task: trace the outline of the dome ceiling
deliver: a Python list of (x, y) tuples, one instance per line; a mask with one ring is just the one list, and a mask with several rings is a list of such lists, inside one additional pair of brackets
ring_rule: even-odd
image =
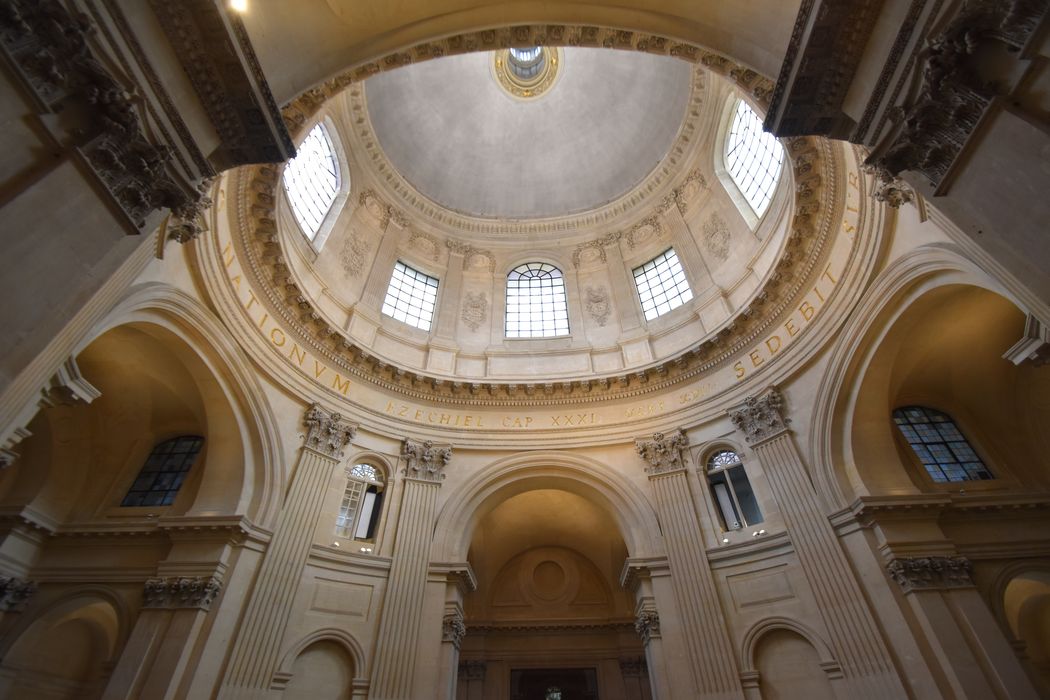
[(661, 56), (596, 49), (561, 48), (556, 82), (541, 96), (524, 100), (507, 93), (496, 78), (493, 53), (479, 53), (443, 58), (376, 75), (364, 83), (369, 117), (381, 147), (392, 164), (416, 189), (443, 206), (473, 216), (512, 219), (552, 217), (589, 210), (616, 199), (638, 184), (667, 154), (684, 119), (691, 90), (691, 66), (682, 60)]

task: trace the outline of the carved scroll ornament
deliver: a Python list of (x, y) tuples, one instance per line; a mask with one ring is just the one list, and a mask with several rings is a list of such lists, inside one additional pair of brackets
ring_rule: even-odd
[(765, 440), (787, 430), (788, 419), (782, 415), (783, 399), (779, 391), (774, 386), (762, 397), (748, 397), (741, 408), (729, 412), (730, 418), (736, 427), (744, 434), (747, 441), (752, 444)]
[(410, 439), (406, 439), (403, 446), (402, 455), (406, 462), (406, 476), (421, 480), (438, 482), (444, 478), (444, 467), (450, 462), (452, 450), (450, 446), (438, 446), (429, 440), (420, 442)]
[(687, 445), (687, 440), (683, 432), (679, 430), (667, 435), (657, 432), (650, 440), (636, 440), (636, 447), (638, 454), (650, 465), (646, 470), (650, 475), (660, 474), (683, 469), (682, 451)]
[(331, 458), (336, 459), (342, 456), (342, 450), (353, 438), (357, 430), (356, 426), (342, 420), (341, 414), (328, 412), (315, 403), (308, 408), (303, 421), (307, 429), (305, 442), (306, 446)]

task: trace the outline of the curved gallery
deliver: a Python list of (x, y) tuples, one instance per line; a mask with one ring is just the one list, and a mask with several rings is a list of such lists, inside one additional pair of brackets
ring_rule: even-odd
[[(83, 378), (101, 394), (87, 406), (47, 409), (32, 427), (20, 466), (0, 484), (11, 510), (44, 505), (61, 515), (24, 570), (44, 582), (24, 615), (36, 620), (72, 581), (107, 576), (68, 560), (73, 535), (88, 529), (113, 561), (136, 562), (117, 586), (139, 639), (155, 635), (187, 659), (185, 676), (135, 647), (98, 686), (119, 695), (137, 671), (155, 688), (179, 685), (188, 698), (264, 689), (286, 697), (494, 697), (531, 683), (595, 683), (602, 698), (737, 696), (951, 696), (955, 670), (995, 658), (1003, 672), (970, 678), (976, 693), (1029, 696), (1004, 630), (1040, 649), (1039, 631), (1008, 622), (1023, 595), (1011, 589), (1002, 615), (978, 598), (1015, 558), (1040, 556), (1032, 535), (998, 527), (1012, 549), (996, 546), (982, 527), (1046, 478), (1038, 459), (1046, 370), (1001, 358), (1024, 332), (1024, 314), (999, 295), (957, 285), (885, 302), (875, 315), (890, 320), (841, 394), (858, 397), (836, 424), (850, 454), (837, 458), (806, 438), (827, 355), (881, 273), (910, 250), (951, 244), (937, 217), (923, 229), (914, 205), (894, 208), (870, 197), (875, 178), (858, 167), (864, 155), (842, 143), (803, 138), (757, 145), (772, 82), (711, 53), (687, 59), (561, 47), (556, 78), (537, 95), (502, 93), (492, 54), (475, 53), (400, 67), (335, 92), (330, 85), (287, 107), (288, 124), (302, 144), (322, 133), (324, 177), (288, 177), (294, 165), (246, 167), (225, 174), (214, 184), (206, 235), (182, 250), (169, 245), (142, 279), (201, 302), (174, 315), (223, 347), (192, 360), (198, 343), (114, 314), (75, 362)], [(951, 417), (986, 471), (961, 469), (966, 486), (935, 484), (894, 421), (894, 410), (918, 407)], [(955, 574), (937, 589), (976, 633), (958, 648), (959, 632), (913, 597), (917, 561), (950, 559)], [(927, 503), (926, 539), (903, 537), (863, 499), (884, 496)], [(501, 110), (520, 142), (474, 118), (442, 126), (466, 110), (440, 101), (439, 83), (460, 97), (473, 95), (471, 81)], [(827, 460), (853, 486), (854, 512), (825, 502), (816, 460)], [(565, 162), (545, 151), (543, 129), (579, 141), (596, 156)], [(614, 73), (638, 93), (622, 112), (601, 78)], [(604, 111), (619, 119), (586, 131), (558, 130), (557, 119), (593, 119)], [(760, 172), (742, 178), (734, 148), (763, 153)], [(632, 138), (648, 103), (667, 105), (645, 138)], [(485, 164), (508, 148), (523, 162), (485, 178)], [(167, 587), (185, 580), (201, 586), (188, 605)], [(67, 477), (86, 487), (78, 501), (57, 485)], [(86, 682), (92, 657), (69, 683)]]

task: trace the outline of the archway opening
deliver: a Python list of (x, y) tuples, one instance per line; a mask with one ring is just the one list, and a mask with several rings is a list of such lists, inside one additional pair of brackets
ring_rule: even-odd
[(637, 669), (645, 653), (633, 628), (633, 602), (617, 581), (628, 551), (616, 519), (595, 499), (588, 499), (585, 493), (546, 486), (507, 495), (477, 519), (468, 554), (479, 585), (464, 601), (467, 632), (461, 651), (461, 662), (476, 669), (482, 663), (487, 671), (478, 678), (460, 677), (460, 687), (473, 683), (483, 686), (484, 696), (505, 695), (525, 697), (535, 687), (560, 689), (577, 697), (589, 697), (600, 688), (623, 688), (615, 696), (635, 697), (626, 687), (637, 679), (624, 677), (623, 669)]
[(1017, 575), (1008, 583), (1003, 595), (1003, 608), (1013, 639), (1023, 644), (1024, 654), (1023, 658), (1027, 658), (1029, 670), (1038, 686), (1044, 694), (1050, 694), (1050, 572), (1032, 571)]

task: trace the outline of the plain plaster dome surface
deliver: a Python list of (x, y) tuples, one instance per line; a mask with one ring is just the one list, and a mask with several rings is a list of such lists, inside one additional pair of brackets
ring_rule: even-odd
[(519, 99), (506, 92), (495, 79), (493, 53), (477, 53), (438, 59), (372, 77), (364, 84), (370, 119), (384, 152), (397, 170), (420, 192), (447, 208), (475, 216), (521, 219), (557, 216), (588, 210), (618, 198), (640, 182), (666, 155), (682, 123), (690, 93), (691, 68), (686, 62), (667, 57), (598, 49), (563, 48), (556, 83), (539, 98)]

